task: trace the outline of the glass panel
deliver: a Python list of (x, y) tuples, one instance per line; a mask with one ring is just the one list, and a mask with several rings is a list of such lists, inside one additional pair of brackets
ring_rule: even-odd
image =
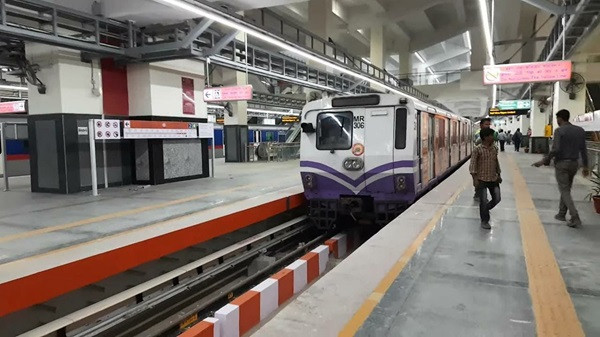
[(351, 148), (352, 138), (353, 116), (352, 112), (343, 112), (321, 113), (317, 118), (317, 149), (322, 150), (343, 150)]
[(396, 119), (395, 142), (395, 149), (406, 149), (406, 139), (407, 117), (407, 108), (400, 108), (396, 110)]

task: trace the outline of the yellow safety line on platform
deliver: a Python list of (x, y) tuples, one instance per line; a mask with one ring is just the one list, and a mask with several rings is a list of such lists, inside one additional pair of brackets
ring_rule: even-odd
[[(265, 182), (255, 183), (239, 186), (234, 188), (196, 195), (166, 202), (117, 212), (64, 224), (42, 228), (34, 230), (1, 237), (0, 238), (0, 243), (23, 239), (39, 235), (57, 231), (69, 229), (102, 221), (108, 220), (141, 213), (193, 201), (216, 194), (232, 192), (250, 187), (257, 186)], [(280, 179), (283, 180), (290, 180), (288, 179)], [(268, 183), (272, 184), (272, 181)]]
[(421, 247), (423, 243), (441, 219), (446, 210), (454, 203), (460, 194), (467, 186), (469, 182), (465, 182), (434, 215), (426, 226), (388, 272), (350, 320), (340, 332), (338, 337), (354, 336), (381, 300), (387, 291), (411, 259)]
[(574, 337), (585, 336), (584, 332), (565, 284), (542, 223), (540, 219), (525, 180), (512, 156), (508, 156), (510, 165), (513, 171), (514, 187), (514, 193), (520, 225), (520, 229), (529, 282), (529, 288), (536, 324), (537, 336), (555, 336), (560, 337), (565, 336)]

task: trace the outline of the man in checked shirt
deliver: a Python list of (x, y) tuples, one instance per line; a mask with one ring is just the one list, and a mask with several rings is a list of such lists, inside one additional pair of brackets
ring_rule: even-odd
[[(473, 184), (479, 197), (479, 202), (481, 225), (482, 229), (491, 229), (490, 222), (490, 210), (494, 208), (501, 200), (500, 184), (502, 180), (500, 176), (501, 171), (498, 159), (498, 150), (494, 144), (494, 137), (495, 131), (490, 128), (480, 130), (480, 135), (482, 143), (473, 150), (470, 166), (470, 172), (473, 178)], [(487, 189), (493, 198), (488, 202), (486, 199)]]

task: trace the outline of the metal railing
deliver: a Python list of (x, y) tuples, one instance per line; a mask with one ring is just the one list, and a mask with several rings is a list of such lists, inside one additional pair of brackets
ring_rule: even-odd
[(300, 143), (289, 143), (267, 142), (263, 142), (259, 143), (251, 143), (246, 147), (247, 155), (247, 160), (250, 162), (260, 161), (275, 162), (281, 162), (299, 158), (300, 152)]
[(434, 72), (433, 73), (429, 72), (410, 73), (406, 74), (400, 74), (399, 77), (408, 80), (411, 84), (415, 86), (428, 85), (445, 84), (454, 83), (460, 81), (463, 72), (468, 72), (472, 70), (457, 70)]

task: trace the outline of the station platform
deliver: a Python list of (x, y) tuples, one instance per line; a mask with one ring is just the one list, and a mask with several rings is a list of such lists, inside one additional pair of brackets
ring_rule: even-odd
[(237, 230), (300, 206), (304, 204), (298, 161), (258, 163), (225, 163), (222, 158), (215, 163), (215, 177), (155, 186), (133, 186), (100, 190), (100, 196), (94, 198), (90, 192), (73, 195), (63, 195), (31, 193), (27, 180), (13, 180), (10, 192), (0, 192), (0, 317), (31, 306), (185, 248)]
[(502, 201), (492, 212), (492, 230), (480, 229), (478, 205), (473, 199), (473, 190), (467, 163), (350, 255), (262, 325), (252, 335), (261, 337), (298, 336), (594, 336), (600, 336), (600, 260), (600, 216), (594, 212), (593, 205), (585, 200), (589, 182), (579, 175), (575, 179), (573, 193), (584, 226), (571, 228), (554, 218), (558, 208), (559, 196), (552, 167), (535, 168), (530, 166), (541, 156), (509, 151), (499, 155), (503, 172)]

